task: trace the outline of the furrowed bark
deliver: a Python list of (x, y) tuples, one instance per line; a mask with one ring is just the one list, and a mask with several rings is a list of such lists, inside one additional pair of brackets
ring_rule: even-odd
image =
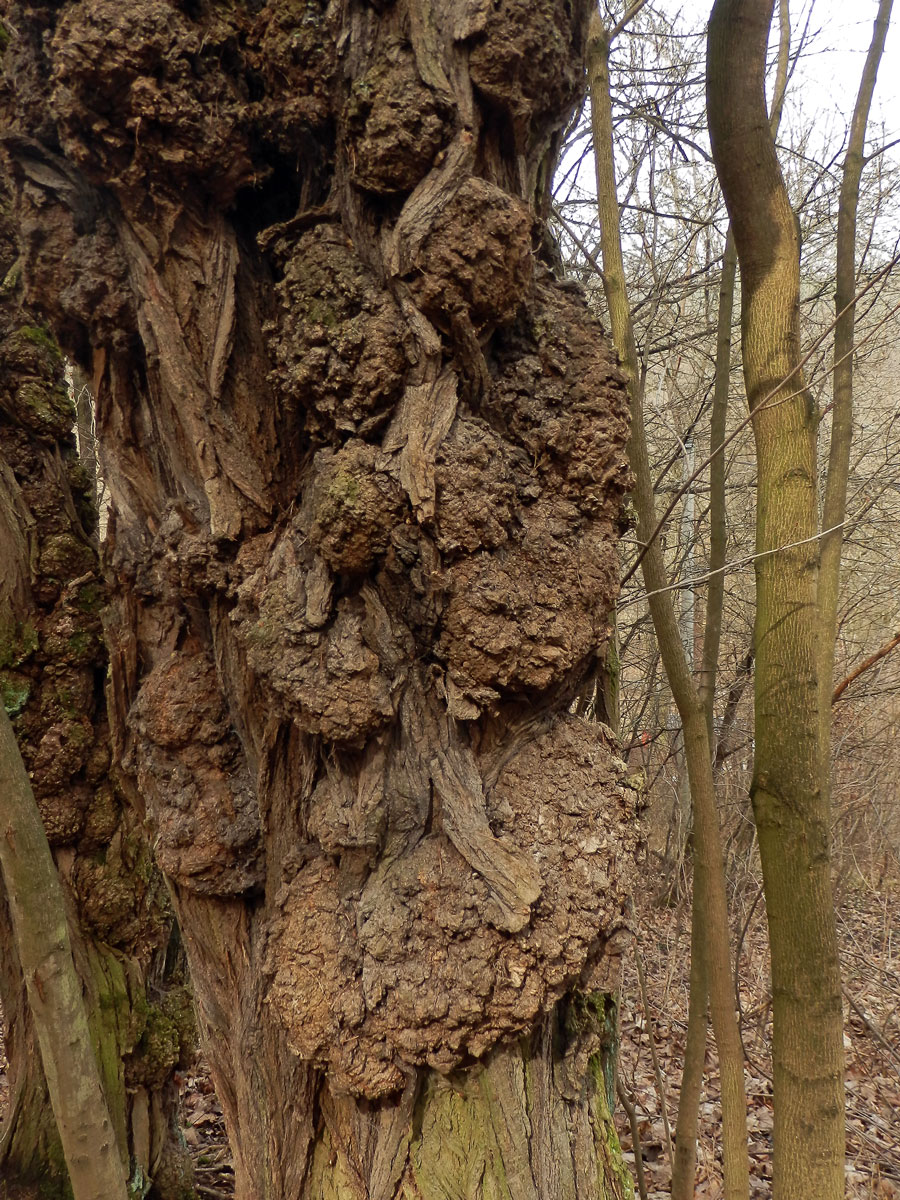
[(811, 1194), (836, 1200), (844, 1192), (843, 1060), (841, 991), (830, 871), (829, 812), (821, 784), (823, 767), (817, 684), (817, 588), (816, 413), (799, 368), (799, 238), (766, 113), (764, 86), (766, 47), (773, 5), (766, 0), (717, 0), (708, 29), (708, 112), (713, 154), (733, 227), (742, 279), (742, 351), (747, 395), (752, 414), (758, 466), (755, 718), (755, 760), (752, 793), (763, 870), (772, 957), (775, 1086), (774, 1197)]
[[(707, 720), (685, 653), (658, 540), (648, 546), (642, 562), (643, 577), (663, 666), (682, 722), (686, 763), (694, 814), (694, 916), (692, 920), (692, 995), (705, 1016), (707, 988), (720, 1061), (723, 1113), (723, 1144), (726, 1197), (737, 1200), (749, 1194), (743, 1054), (737, 1022), (730, 963), (729, 930), (723, 860)], [(621, 244), (614, 166), (609, 71), (610, 39), (599, 18), (594, 16), (589, 47), (589, 74), (604, 286), (613, 334), (628, 386), (632, 416), (629, 452), (635, 479), (638, 542), (645, 544), (657, 524), (643, 417), (643, 385), (626, 286)], [(690, 1146), (696, 1142), (696, 1089), (689, 1087), (679, 1113), (680, 1131), (677, 1179), (687, 1195), (694, 1193)]]
[[(100, 618), (106, 594), (98, 565), (93, 479), (78, 460), (73, 435), (75, 413), (66, 390), (62, 359), (50, 334), (22, 304), (22, 264), (11, 218), (11, 199), (5, 176), (0, 177), (0, 534), (0, 691), (14, 727), (60, 874), (74, 952), (118, 1151), (134, 1178), (153, 1179), (157, 1198), (180, 1197), (190, 1180), (189, 1160), (176, 1131), (177, 1091), (171, 1077), (182, 1054), (193, 1053), (189, 997), (159, 977), (158, 960), (172, 920), (162, 884), (109, 772), (109, 729), (101, 693), (106, 669)], [(5, 897), (0, 894), (0, 996), (6, 1016), (11, 1101), (0, 1138), (0, 1188), (40, 1184), (48, 1196), (67, 1192), (67, 1172), (48, 1095)]]
[(609, 1054), (610, 1033), (589, 994), (609, 990), (640, 831), (613, 740), (567, 711), (601, 661), (613, 598), (627, 418), (622, 378), (582, 299), (542, 264), (542, 227), (559, 128), (580, 96), (588, 5), (508, 0), (489, 9), (409, 0), (386, 4), (102, 2), (11, 8), (17, 108), (8, 144), (18, 166), (18, 210), (31, 292), (96, 383), (98, 437), (112, 499), (107, 554), (113, 581), (110, 700), (115, 758), (150, 829), (184, 935), (204, 1040), (231, 1135), (238, 1197), (532, 1195), (538, 1200), (625, 1195), (596, 1064)]

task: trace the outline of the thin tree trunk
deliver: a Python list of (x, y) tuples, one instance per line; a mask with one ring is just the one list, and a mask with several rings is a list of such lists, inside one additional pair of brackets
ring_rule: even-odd
[(775, 1200), (804, 1194), (835, 1200), (844, 1192), (842, 1007), (830, 868), (828, 807), (822, 792), (822, 748), (818, 713), (816, 588), (817, 582), (816, 413), (799, 368), (799, 239), (767, 119), (764, 89), (766, 48), (773, 5), (767, 0), (717, 0), (709, 26), (708, 107), (713, 153), (734, 231), (742, 279), (742, 339), (744, 374), (756, 442), (758, 471), (755, 720), (755, 763), (752, 793), (763, 870), (772, 957), (775, 1086), (774, 1187)]
[[(714, 704), (724, 606), (725, 572), (727, 549), (726, 466), (724, 448), (726, 436), (731, 372), (732, 334), (737, 268), (737, 255), (732, 228), (729, 224), (724, 246), (718, 305), (713, 399), (710, 430), (710, 552), (708, 568), (709, 575), (702, 661), (698, 683), (698, 691), (706, 712), (711, 747), (715, 746), (714, 725)], [(790, 68), (790, 12), (788, 0), (779, 0), (779, 47), (769, 126), (775, 139), (781, 120)]]
[[(717, 449), (723, 445), (726, 433), (732, 345), (731, 330), (736, 272), (736, 256), (730, 229), (726, 239), (719, 294), (714, 392), (710, 432), (710, 538), (709, 573), (702, 657), (697, 683), (698, 697), (705, 715), (710, 749), (716, 745), (714, 728), (715, 694), (723, 612), (727, 531), (725, 500), (725, 455)], [(689, 1010), (676, 1132), (676, 1148), (671, 1191), (673, 1200), (690, 1200), (695, 1191), (698, 1122), (706, 1057), (708, 991), (702, 956), (692, 950), (689, 992)], [(702, 945), (706, 935), (706, 919), (701, 907), (697, 903), (692, 904), (691, 947)]]
[[(13, 5), (22, 73), (15, 94), (20, 226), (43, 230), (29, 245), (30, 286), (68, 345), (93, 357), (99, 443), (112, 499), (107, 550), (116, 593), (109, 627), (114, 754), (170, 883), (194, 982), (202, 1034), (229, 1128), (240, 1200), (510, 1194), (549, 1200), (624, 1196), (603, 1071), (614, 1039), (601, 993), (610, 990), (640, 832), (611, 737), (568, 712), (598, 663), (617, 586), (615, 542), (624, 487), (627, 402), (614, 359), (580, 297), (554, 279), (540, 252), (559, 129), (581, 96), (588, 3), (506, 1), (489, 7), (401, 0), (392, 5), (101, 3), (55, 10)], [(53, 95), (29, 90), (29, 80), (54, 78)]]
[[(663, 665), (682, 722), (686, 763), (694, 811), (695, 848), (694, 861), (695, 902), (704, 914), (694, 922), (698, 935), (703, 925), (705, 935), (692, 942), (692, 955), (698, 957), (696, 986), (702, 991), (704, 977), (708, 982), (712, 1020), (719, 1052), (723, 1111), (723, 1147), (726, 1197), (736, 1200), (749, 1194), (743, 1052), (738, 1031), (730, 962), (729, 931), (721, 842), (706, 718), (686, 658), (673, 605), (658, 540), (648, 547), (642, 563), (644, 582)], [(589, 79), (603, 263), (603, 280), (613, 334), (628, 385), (632, 416), (629, 452), (634, 475), (638, 541), (645, 544), (657, 522), (643, 421), (643, 386), (627, 294), (622, 257), (614, 167), (609, 72), (610, 36), (596, 17), (589, 46)]]
[(709, 576), (702, 657), (697, 686), (706, 715), (710, 745), (715, 746), (714, 726), (715, 694), (724, 605), (726, 551), (727, 545), (726, 476), (725, 453), (722, 449), (726, 435), (731, 367), (732, 329), (737, 261), (732, 232), (729, 227), (724, 250), (719, 295), (714, 389), (710, 429), (710, 550), (708, 568)]
[(820, 627), (818, 660), (819, 706), (821, 722), (823, 793), (830, 798), (831, 752), (831, 711), (834, 674), (834, 650), (837, 636), (841, 557), (853, 426), (853, 381), (854, 365), (857, 213), (869, 111), (890, 20), (893, 0), (879, 0), (878, 10), (851, 123), (849, 140), (842, 174), (837, 225), (832, 429), (824, 494), (818, 600)]
[(4, 707), (0, 712), (0, 862), (15, 933), (19, 960), (22, 969), (52, 1106), (61, 1140), (74, 1200), (126, 1200), (126, 1177), (91, 1043), (79, 978), (74, 967), (61, 888), (31, 786)]
[[(731, 372), (732, 338), (737, 262), (733, 233), (729, 225), (724, 246), (718, 305), (714, 389), (710, 428), (710, 537), (709, 572), (702, 658), (697, 685), (699, 700), (704, 709), (715, 777), (716, 765), (715, 698), (724, 604), (727, 545), (726, 478), (725, 445)], [(697, 1131), (707, 1039), (707, 988), (700, 958), (696, 966), (692, 957), (690, 983), (688, 1024), (679, 1108), (677, 1146), (672, 1185), (672, 1200), (691, 1200), (696, 1173)], [(790, 20), (788, 0), (779, 3), (780, 28), (779, 51), (770, 126), (775, 137), (781, 117), (789, 73), (790, 49)], [(704, 915), (695, 907), (692, 912), (692, 946), (706, 937)]]

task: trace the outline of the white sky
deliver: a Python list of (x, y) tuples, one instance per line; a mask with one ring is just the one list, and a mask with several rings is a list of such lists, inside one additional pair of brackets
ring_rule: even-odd
[[(815, 107), (822, 120), (832, 119), (844, 124), (854, 104), (864, 61), (872, 36), (874, 19), (878, 8), (877, 0), (792, 0), (791, 19), (795, 41), (809, 20), (809, 30), (816, 35), (794, 75), (791, 86), (795, 104), (799, 96), (805, 108)], [(889, 138), (900, 135), (900, 1), (895, 3), (875, 93), (871, 117), (873, 130), (883, 121)], [(689, 26), (700, 29), (708, 18), (712, 0), (663, 0), (663, 7), (673, 15), (680, 11)], [(777, 7), (774, 23), (777, 27)]]
[[(878, 8), (878, 0), (789, 0), (792, 30), (792, 53), (804, 38), (804, 51), (791, 74), (779, 138), (782, 165), (790, 180), (805, 194), (814, 174), (804, 171), (804, 160), (833, 167), (824, 179), (833, 182), (843, 157), (847, 129), (855, 102)], [(895, 189), (900, 165), (900, 0), (896, 1), (881, 63), (867, 131), (867, 151), (882, 147), (885, 155), (869, 166), (863, 177), (863, 191), (877, 180), (879, 190)], [(690, 38), (689, 52), (697, 56), (696, 73), (700, 92), (692, 101), (702, 107), (702, 69), (705, 30), (713, 0), (653, 0), (652, 7), (674, 23), (675, 29)], [(584, 129), (558, 173), (558, 201), (589, 203), (595, 187), (592, 161), (586, 156), (586, 133)], [(892, 200), (879, 206), (876, 242), (880, 249), (900, 242), (900, 211)], [(621, 15), (629, 0), (601, 0), (609, 20)], [(778, 15), (776, 7), (770, 57), (776, 54)], [(815, 217), (815, 195), (810, 210)], [(686, 176), (684, 187), (693, 186)]]

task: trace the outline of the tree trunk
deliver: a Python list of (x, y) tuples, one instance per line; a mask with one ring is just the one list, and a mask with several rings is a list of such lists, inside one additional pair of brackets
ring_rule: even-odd
[(835, 320), (832, 425), (828, 466), (823, 501), (821, 559), (817, 598), (820, 623), (818, 662), (819, 705), (822, 745), (822, 787), (830, 804), (831, 784), (831, 738), (835, 644), (837, 636), (842, 552), (853, 429), (853, 397), (854, 377), (857, 214), (869, 112), (891, 16), (892, 0), (879, 0), (872, 39), (860, 81), (841, 178), (836, 244)]
[[(119, 1151), (135, 1176), (154, 1177), (157, 1198), (180, 1196), (190, 1179), (188, 1160), (176, 1130), (177, 1093), (171, 1078), (179, 1056), (189, 1048), (189, 1003), (182, 988), (167, 996), (155, 964), (172, 920), (163, 885), (109, 775), (109, 732), (102, 695), (106, 664), (99, 616), (106, 597), (98, 568), (91, 478), (80, 469), (73, 438), (74, 413), (65, 387), (61, 359), (49, 333), (20, 304), (22, 269), (10, 216), (10, 196), (0, 176), (0, 369), (3, 381), (0, 410), (0, 692), (15, 729), (61, 878), (72, 944)], [(0, 892), (0, 998), (6, 1017), (11, 1102), (0, 1138), (0, 1189), (37, 1180), (46, 1192), (67, 1193), (67, 1174), (47, 1090), (5, 896)]]
[[(682, 723), (685, 759), (694, 816), (694, 887), (691, 950), (695, 1030), (702, 1016), (704, 1039), (707, 991), (720, 1063), (723, 1122), (722, 1140), (725, 1193), (728, 1200), (745, 1200), (749, 1193), (749, 1166), (747, 1150), (747, 1115), (742, 1046), (736, 1016), (736, 1001), (731, 969), (730, 936), (721, 837), (706, 716), (691, 671), (668, 584), (661, 547), (656, 537), (656, 512), (643, 415), (644, 381), (640, 367), (624, 272), (614, 166), (612, 113), (609, 75), (610, 33), (595, 13), (589, 52), (589, 74), (604, 286), (615, 341), (627, 380), (632, 416), (629, 450), (635, 479), (638, 542), (644, 547), (641, 569), (663, 667)], [(690, 1073), (696, 1066), (696, 1056), (687, 1062), (688, 1084), (678, 1116), (682, 1141), (675, 1180), (685, 1190), (693, 1191), (692, 1146), (696, 1139), (696, 1088)]]
[(615, 550), (625, 470), (626, 398), (614, 358), (578, 296), (543, 265), (542, 226), (559, 129), (581, 94), (587, 2), (468, 4), (189, 3), (98, 0), (89, 4), (11, 6), (18, 206), (31, 291), (96, 383), (98, 439), (112, 498), (107, 552), (116, 595), (109, 627), (114, 754), (146, 819), (184, 931), (204, 1041), (231, 1135), (238, 1197), (522, 1196), (538, 1200), (625, 1195), (623, 1175), (609, 1164), (614, 1137), (597, 1069), (605, 1042), (593, 993), (608, 990), (640, 833), (614, 744), (568, 709), (600, 660), (618, 576)]
[[(724, 605), (727, 547), (726, 466), (725, 447), (732, 361), (732, 332), (738, 258), (730, 225), (724, 243), (718, 300), (713, 398), (710, 421), (709, 518), (710, 524), (707, 596), (701, 664), (697, 682), (699, 700), (705, 714), (715, 779), (718, 765), (715, 723), (715, 700)], [(696, 961), (692, 955), (690, 982), (689, 1010), (678, 1117), (678, 1130), (672, 1182), (672, 1200), (685, 1200), (693, 1195), (696, 1172), (697, 1132), (707, 1045), (707, 987), (701, 958)], [(790, 58), (790, 21), (788, 0), (779, 3), (780, 31), (778, 63), (770, 121), (773, 137), (777, 134), (787, 86)], [(705, 916), (695, 904), (692, 910), (692, 945), (697, 945), (705, 936)]]
[(90, 1036), (80, 981), (74, 965), (62, 890), (33, 792), (5, 708), (0, 713), (0, 819), (5, 833), (0, 841), (0, 863), (40, 1055), (72, 1189), (73, 1200), (127, 1200), (126, 1175), (103, 1090)]
[(757, 451), (755, 754), (752, 798), (759, 839), (772, 954), (774, 1087), (774, 1197), (778, 1200), (803, 1194), (835, 1200), (844, 1194), (844, 1147), (842, 1005), (831, 876), (829, 810), (821, 785), (822, 755), (816, 678), (818, 530), (816, 479), (816, 411), (799, 369), (799, 238), (767, 118), (764, 91), (766, 47), (772, 12), (772, 0), (717, 0), (709, 26), (708, 109), (713, 154), (732, 223), (741, 272), (743, 368)]

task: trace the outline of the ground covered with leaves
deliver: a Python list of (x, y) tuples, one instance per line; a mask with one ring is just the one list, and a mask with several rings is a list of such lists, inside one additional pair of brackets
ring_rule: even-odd
[[(874, 887), (858, 881), (841, 889), (838, 918), (845, 977), (846, 1108), (848, 1132), (847, 1193), (850, 1200), (900, 1200), (900, 885)], [(622, 1007), (621, 1084), (634, 1110), (649, 1200), (668, 1197), (671, 1172), (666, 1124), (674, 1130), (687, 1019), (689, 915), (683, 906), (651, 907), (639, 914), (636, 950), (627, 955)], [(763, 901), (752, 884), (746, 885), (734, 904), (736, 937), (740, 942), (739, 972), (743, 1038), (747, 1057), (752, 1197), (770, 1194), (772, 1161), (771, 1013)], [(183, 1130), (194, 1161), (197, 1194), (206, 1200), (232, 1195), (232, 1171), (224, 1123), (207, 1068), (201, 1059), (182, 1079)], [(701, 1124), (696, 1197), (715, 1200), (723, 1195), (719, 1131), (721, 1115), (717, 1056), (710, 1038)], [(619, 1105), (617, 1120), (625, 1157), (635, 1173), (635, 1150), (630, 1121)], [(5, 1061), (0, 1050), (0, 1136), (8, 1096)], [(637, 963), (642, 966), (647, 990), (642, 994)]]
[[(838, 925), (844, 971), (847, 1145), (847, 1195), (852, 1200), (900, 1197), (900, 890), (896, 885), (875, 889), (858, 880), (852, 887), (844, 886), (839, 897)], [(650, 908), (640, 914), (636, 951), (627, 956), (622, 1018), (621, 1083), (635, 1110), (649, 1200), (668, 1196), (672, 1170), (665, 1122), (674, 1134), (687, 1023), (690, 917), (684, 907)], [(764, 904), (757, 885), (749, 880), (732, 907), (736, 934), (733, 943), (740, 941), (739, 973), (742, 1035), (746, 1054), (752, 1198), (771, 1194), (773, 1110), (771, 1076), (771, 1013)], [(717, 1055), (710, 1035), (707, 1057), (706, 1089), (701, 1109), (696, 1196), (716, 1200), (723, 1195), (720, 1138), (721, 1114)], [(626, 1157), (634, 1172), (635, 1150), (630, 1123), (619, 1107), (617, 1122)], [(646, 1004), (639, 982), (638, 956), (646, 979)]]

